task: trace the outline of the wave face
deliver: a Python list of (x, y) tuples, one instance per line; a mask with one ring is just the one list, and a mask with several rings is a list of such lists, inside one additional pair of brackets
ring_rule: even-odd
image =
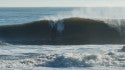
[(87, 19), (74, 17), (72, 18), (65, 18), (61, 20), (56, 21), (48, 20), (44, 20), (36, 21), (24, 24), (16, 25), (12, 25), (0, 26), (0, 40), (6, 42), (13, 44), (64, 44), (62, 45), (67, 44), (103, 44), (122, 43), (122, 41), (123, 41), (119, 32), (117, 29), (117, 28), (109, 26), (108, 24), (103, 21), (97, 20)]

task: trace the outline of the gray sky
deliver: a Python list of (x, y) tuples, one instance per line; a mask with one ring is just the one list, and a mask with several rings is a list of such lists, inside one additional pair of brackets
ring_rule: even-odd
[(125, 0), (0, 0), (0, 7), (79, 7), (92, 6), (92, 7), (95, 6), (124, 6), (125, 8)]

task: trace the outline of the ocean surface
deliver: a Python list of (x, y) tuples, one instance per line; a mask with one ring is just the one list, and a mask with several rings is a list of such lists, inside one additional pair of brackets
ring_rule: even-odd
[[(0, 69), (3, 70), (13, 70), (17, 69), (22, 70), (124, 70), (125, 68), (125, 52), (120, 51), (124, 44), (108, 44), (110, 43), (104, 44), (77, 44), (78, 45), (72, 44), (64, 44), (59, 45), (47, 44), (38, 44), (40, 45), (34, 44), (30, 45), (22, 44), (13, 44), (10, 42), (5, 42), (4, 38), (4, 39), (0, 37)], [(17, 8), (19, 7), (13, 8), (7, 8), (1, 7), (3, 8), (0, 8), (0, 35), (0, 36), (4, 35), (1, 33), (5, 33), (4, 37), (9, 37), (7, 38), (11, 40), (13, 40), (8, 36), (13, 35), (14, 37), (13, 33), (6, 31), (7, 32), (1, 31), (5, 29), (3, 27), (16, 25), (18, 26), (22, 25), (26, 23), (30, 24), (31, 22), (43, 20), (49, 20), (53, 21), (51, 26), (51, 23), (50, 25), (51, 27), (58, 22), (61, 23), (56, 27), (58, 32), (62, 35), (62, 31), (66, 28), (65, 27), (62, 22), (57, 21), (60, 20), (75, 17), (79, 18), (83, 18), (95, 20), (99, 20), (103, 21), (108, 25), (115, 28), (119, 33), (121, 37), (124, 35), (124, 29), (122, 26), (124, 25), (125, 13), (125, 8), (123, 7), (93, 7), (73, 8), (65, 8), (61, 7), (50, 8), (46, 7), (42, 8)], [(15, 40), (20, 39), (24, 37), (20, 35), (21, 38), (15, 37), (17, 38), (13, 38), (14, 41)], [(33, 35), (33, 39), (36, 38), (37, 35)], [(75, 41), (74, 37), (70, 39)], [(6, 34), (11, 34), (7, 36)], [(59, 41), (63, 39), (58, 38), (60, 39)], [(53, 41), (53, 42), (57, 42), (58, 40), (57, 41)], [(63, 37), (61, 36), (59, 36), (59, 37)], [(78, 32), (80, 31), (75, 31)], [(11, 31), (11, 27), (10, 30)]]
[(6, 8), (2, 7), (0, 9), (0, 25), (5, 25), (20, 24), (33, 21), (44, 19), (49, 19), (54, 20), (66, 18), (71, 17), (80, 17), (87, 18), (102, 19), (121, 19), (125, 18), (125, 12), (124, 14), (125, 10), (124, 7), (82, 7), (84, 8), (77, 7), (73, 8), (75, 7), (60, 7), (62, 8), (58, 7), (53, 8), (47, 7), (40, 8), (34, 7), (35, 8), (16, 7), (11, 8), (10, 6), (10, 8), (4, 7)]
[(72, 8), (50, 8), (46, 7), (44, 8), (0, 8), (0, 25), (7, 25), (16, 24), (20, 24), (33, 21), (41, 19), (44, 17), (49, 16), (53, 16), (58, 14), (61, 13), (65, 12), (65, 14), (69, 14), (66, 12), (70, 12), (74, 9)]

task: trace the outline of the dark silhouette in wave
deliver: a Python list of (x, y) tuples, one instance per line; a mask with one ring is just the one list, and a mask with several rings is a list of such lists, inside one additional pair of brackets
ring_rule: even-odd
[(35, 21), (28, 23), (16, 25), (12, 25), (0, 26), (0, 40), (6, 42), (13, 44), (32, 44), (41, 45), (39, 44), (46, 45), (65, 45), (82, 44), (115, 44), (122, 43), (123, 40), (122, 40), (118, 31), (116, 28), (111, 27), (107, 24), (102, 21), (89, 19), (79, 18), (66, 18), (55, 22), (50, 20), (45, 20)]

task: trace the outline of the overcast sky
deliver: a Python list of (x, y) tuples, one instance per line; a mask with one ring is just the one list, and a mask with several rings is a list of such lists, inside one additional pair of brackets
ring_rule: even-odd
[(125, 8), (125, 0), (0, 0), (0, 7), (79, 7), (92, 6), (92, 7), (95, 6), (124, 6)]

